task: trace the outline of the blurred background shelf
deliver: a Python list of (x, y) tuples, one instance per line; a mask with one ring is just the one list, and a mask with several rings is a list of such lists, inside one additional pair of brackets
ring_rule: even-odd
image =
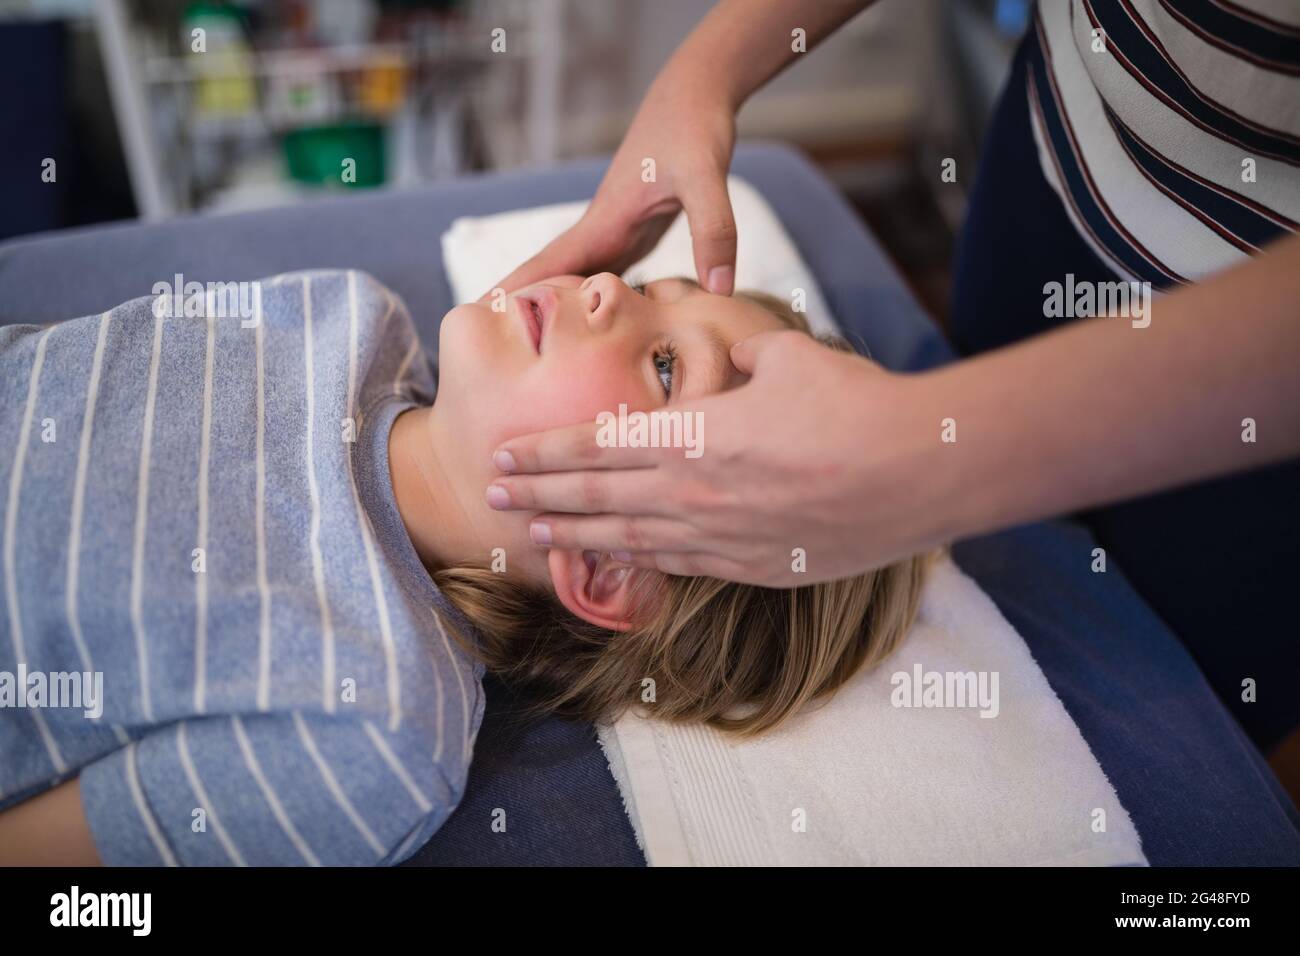
[[(154, 219), (193, 209), (293, 201), (309, 194), (299, 187), (341, 188), (424, 182), (495, 164), (517, 165), (523, 157), (540, 164), (556, 159), (552, 130), (558, 121), (556, 22), (563, 0), (504, 0), (397, 2), (358, 0), (223, 3), (195, 0), (186, 4), (125, 0), (94, 0), (93, 10), (105, 72), (139, 215)], [(511, 139), (493, 138), (471, 100), (495, 86), (514, 90), (527, 132)], [(270, 174), (275, 155), (282, 154), (281, 175)]]
[[(339, 189), (409, 187), (470, 172), (544, 165), (614, 150), (653, 76), (711, 5), (709, 0), (0, 0), (0, 79), (6, 91), (0, 107), (0, 238), (95, 221), (306, 202)], [(748, 100), (737, 119), (738, 136), (784, 140), (804, 150), (835, 182), (882, 239), (933, 314), (944, 315), (952, 244), (978, 160), (980, 138), (1031, 6), (1029, 0), (879, 0)], [(945, 157), (958, 161), (957, 187), (941, 185), (937, 171)], [(46, 173), (46, 160), (57, 162), (57, 178)]]

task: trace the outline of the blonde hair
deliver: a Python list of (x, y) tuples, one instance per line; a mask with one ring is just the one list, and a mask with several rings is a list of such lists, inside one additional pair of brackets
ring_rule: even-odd
[[(660, 575), (652, 601), (640, 601), (629, 631), (613, 631), (576, 618), (550, 591), (508, 580), (484, 566), (460, 566), (432, 572), (436, 585), (477, 631), (477, 642), (448, 622), (457, 641), (524, 699), (524, 716), (556, 715), (589, 721), (614, 720), (636, 703), (646, 703), (654, 717), (681, 723), (702, 722), (739, 737), (751, 737), (775, 728), (812, 701), (831, 694), (860, 670), (878, 665), (902, 642), (915, 617), (929, 557), (919, 556), (859, 576), (780, 590), (707, 578)], [(737, 292), (797, 330), (811, 332), (805, 320), (780, 299), (762, 292)], [(841, 338), (820, 339), (832, 349), (852, 351)]]

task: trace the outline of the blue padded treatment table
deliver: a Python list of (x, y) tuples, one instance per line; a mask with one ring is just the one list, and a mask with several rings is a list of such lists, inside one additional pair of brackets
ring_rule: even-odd
[[(1259, 754), (1211, 690), (1184, 647), (1137, 595), (1113, 561), (1104, 575), (1090, 572), (1093, 539), (1079, 525), (1063, 520), (1026, 526), (957, 545), (955, 560), (984, 587), (1024, 639), (1132, 816), (1152, 865), (1300, 865), (1300, 818)], [(240, 281), (296, 269), (334, 267), (368, 270), (405, 299), (430, 354), (436, 354), (438, 323), (453, 301), (440, 257), (440, 237), (454, 218), (591, 197), (606, 166), (602, 159), (542, 171), (470, 177), (413, 191), (376, 191), (280, 209), (66, 231), (0, 245), (0, 323), (54, 321), (102, 311), (180, 273), (189, 281)], [(526, 726), (514, 719), (509, 691), (489, 677), (486, 710), (462, 803), (441, 830), (406, 865), (499, 864), (644, 865), (592, 725), (552, 719)], [(867, 230), (826, 179), (795, 151), (777, 145), (745, 144), (736, 153), (732, 171), (755, 185), (777, 212), (846, 332), (888, 368), (914, 371), (951, 361), (952, 353)], [(491, 829), (496, 808), (506, 810), (506, 832)], [(741, 235), (740, 256), (761, 255)], [(500, 263), (502, 275), (517, 263)]]

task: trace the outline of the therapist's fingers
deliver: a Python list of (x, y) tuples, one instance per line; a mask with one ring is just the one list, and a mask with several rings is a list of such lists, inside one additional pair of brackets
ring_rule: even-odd
[(580, 514), (666, 515), (674, 512), (671, 496), (665, 493), (665, 482), (661, 473), (652, 468), (626, 471), (576, 471), (499, 477), (492, 482), (486, 492), (487, 502), (496, 510), (553, 511)]
[(689, 185), (682, 188), (681, 200), (688, 219), (697, 274), (702, 287), (715, 294), (730, 295), (734, 289), (737, 231), (724, 173), (689, 178)]
[(530, 537), (536, 545), (567, 550), (591, 550), (611, 553), (619, 559), (632, 564), (631, 557), (641, 553), (683, 553), (694, 550), (694, 535), (690, 526), (678, 520), (656, 516), (605, 514), (582, 516), (547, 512), (539, 515), (530, 522)]
[(498, 289), (508, 292), (520, 289), (546, 278), (559, 275), (575, 274), (584, 276), (589, 272), (581, 247), (573, 245), (565, 236), (561, 236), (500, 281), (492, 288), (484, 292), (478, 301), (482, 303), (491, 298)]
[(589, 226), (585, 218), (557, 237), (481, 296), (479, 302), (489, 299), (497, 288), (510, 292), (551, 277), (569, 274), (587, 276), (593, 271), (593, 264), (599, 261), (604, 250), (602, 245), (593, 244)]
[[(601, 436), (606, 426), (598, 422), (585, 422), (517, 437), (502, 444), (493, 454), (493, 463), (498, 470), (507, 474), (527, 474), (544, 472), (607, 469), (653, 468), (667, 448), (601, 446)], [(681, 449), (676, 449), (676, 454), (681, 456)]]
[(721, 556), (704, 552), (682, 552), (661, 551), (615, 554), (616, 559), (635, 567), (656, 570), (670, 575), (692, 577), (708, 577), (745, 583), (762, 584), (747, 567), (737, 562)]
[(616, 515), (582, 517), (558, 514), (541, 514), (532, 521), (529, 533), (537, 544), (567, 550), (591, 550), (609, 553), (617, 561), (632, 566), (678, 576), (704, 576), (761, 584), (751, 570), (740, 563), (722, 555), (695, 550), (695, 535), (686, 523), (658, 518), (626, 518)]

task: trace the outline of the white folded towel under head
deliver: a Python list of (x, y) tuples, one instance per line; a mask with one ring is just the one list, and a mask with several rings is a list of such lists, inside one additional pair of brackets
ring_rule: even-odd
[[(653, 865), (1146, 865), (1137, 832), (1105, 775), (1023, 641), (977, 584), (945, 557), (936, 564), (925, 587), (916, 623), (899, 650), (874, 671), (859, 673), (834, 696), (755, 740), (738, 742), (707, 726), (670, 725), (640, 708), (597, 730), (641, 847)], [(455, 221), (441, 241), (455, 300), (471, 301), (579, 218), (586, 204), (569, 203)], [(811, 274), (768, 205), (752, 187), (733, 176), (728, 180), (740, 238), (736, 285), (786, 297), (803, 288), (814, 331), (836, 330)], [(655, 251), (628, 273), (640, 281), (693, 273), (689, 232), (681, 216)], [(973, 687), (973, 699), (937, 698), (950, 706), (924, 706), (935, 676), (952, 689)]]
[[(824, 705), (815, 705), (776, 730), (751, 741), (737, 742), (710, 727), (673, 725), (635, 712), (598, 729), (648, 861), (659, 865), (1145, 865), (1138, 835), (1099, 765), (1020, 638), (981, 589), (949, 559), (938, 562), (924, 590), (917, 621), (900, 649), (871, 673), (860, 672)], [(969, 674), (967, 707), (921, 707), (932, 673), (951, 680)]]

